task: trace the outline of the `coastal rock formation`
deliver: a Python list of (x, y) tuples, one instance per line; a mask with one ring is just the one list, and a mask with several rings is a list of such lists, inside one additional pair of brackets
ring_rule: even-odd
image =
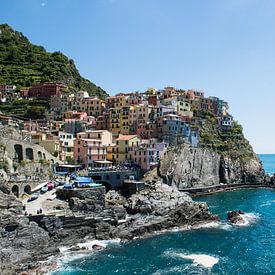
[(204, 222), (218, 220), (217, 216), (213, 215), (209, 212), (207, 204), (194, 202), (187, 194), (179, 192), (176, 188), (171, 187), (158, 181), (151, 189), (146, 189), (130, 197), (125, 205), (128, 214), (132, 214), (132, 221), (129, 223), (120, 225), (113, 234), (114, 235), (123, 239), (131, 239), (137, 236), (141, 236), (143, 235), (177, 226), (190, 226)]
[(22, 205), (20, 201), (16, 200), (14, 196), (6, 194), (0, 191), (0, 264), (1, 274), (17, 274), (16, 269), (21, 270), (22, 267), (31, 267), (34, 262), (39, 260), (41, 256), (49, 255), (51, 249), (49, 246), (49, 242), (50, 238), (48, 233), (33, 222), (29, 222), (28, 218), (21, 215), (22, 209)]
[(238, 183), (259, 184), (265, 182), (265, 173), (262, 165), (258, 157), (254, 153), (252, 157), (245, 160), (241, 159), (233, 159), (229, 157), (222, 157), (220, 163), (219, 174), (219, 178), (220, 182), (225, 183)]
[[(39, 265), (38, 261), (45, 259), (50, 255), (58, 254), (60, 247), (66, 246), (73, 247), (85, 240), (92, 240), (97, 239), (101, 240), (119, 238), (126, 240), (132, 239), (138, 236), (143, 236), (158, 231), (175, 227), (196, 225), (219, 219), (210, 213), (206, 204), (193, 201), (187, 194), (179, 192), (177, 188), (173, 188), (159, 181), (129, 198), (125, 198), (112, 191), (107, 195), (108, 201), (105, 208), (96, 210), (93, 212), (86, 211), (92, 200), (83, 198), (81, 204), (86, 205), (83, 211), (78, 211), (76, 215), (72, 213), (68, 216), (48, 216), (26, 217), (22, 215), (22, 204), (12, 195), (5, 194), (0, 191), (0, 248), (1, 270), (2, 274), (15, 274), (19, 271), (35, 268)], [(78, 198), (73, 198), (75, 203)]]
[(231, 211), (227, 213), (227, 217), (230, 222), (234, 224), (243, 223), (244, 223), (244, 220), (242, 216), (240, 216), (244, 214), (244, 212), (239, 210), (238, 211), (234, 210), (236, 211)]
[(241, 158), (234, 158), (229, 155), (228, 156), (220, 154), (208, 148), (191, 148), (188, 146), (182, 146), (182, 147), (169, 151), (166, 157), (162, 161), (159, 170), (159, 174), (167, 184), (176, 186), (180, 189), (185, 188), (216, 185), (221, 184), (228, 184), (239, 183), (250, 184), (265, 183), (265, 174), (262, 165), (257, 156), (253, 153), (250, 157), (245, 159)]
[(170, 151), (161, 163), (160, 169), (159, 169), (161, 177), (163, 177), (166, 183), (177, 186), (179, 188), (184, 188), (191, 187), (212, 185), (216, 185), (220, 183), (220, 179), (219, 175), (220, 169), (221, 156), (214, 152), (207, 149), (197, 148), (190, 148), (187, 146), (183, 146)]

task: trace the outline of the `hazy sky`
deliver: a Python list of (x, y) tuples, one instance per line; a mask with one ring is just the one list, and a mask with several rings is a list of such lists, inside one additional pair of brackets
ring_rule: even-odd
[(103, 88), (111, 94), (124, 91), (141, 91), (149, 87), (162, 88), (166, 86), (174, 86), (178, 88), (192, 88), (204, 90), (207, 95), (214, 95), (226, 99), (230, 104), (231, 113), (244, 126), (245, 134), (250, 141), (257, 153), (270, 153), (275, 152), (275, 32), (275, 1), (271, 0), (0, 0), (0, 22), (9, 24), (15, 29), (24, 33), (33, 43), (42, 45), (49, 51), (61, 51), (74, 60), (81, 74)]

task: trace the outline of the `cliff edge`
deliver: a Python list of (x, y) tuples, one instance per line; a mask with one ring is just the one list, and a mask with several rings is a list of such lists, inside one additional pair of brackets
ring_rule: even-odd
[(265, 173), (261, 162), (258, 157), (254, 152), (252, 147), (244, 136), (242, 127), (235, 121), (230, 129), (220, 129), (216, 125), (214, 116), (208, 115), (203, 119), (199, 125), (200, 135), (200, 144), (198, 148), (193, 148), (186, 144), (170, 147), (166, 157), (161, 161), (159, 169), (159, 176), (163, 178), (168, 185), (175, 185), (179, 188), (186, 188), (224, 184), (237, 184), (241, 183), (246, 184), (259, 184), (265, 182)]

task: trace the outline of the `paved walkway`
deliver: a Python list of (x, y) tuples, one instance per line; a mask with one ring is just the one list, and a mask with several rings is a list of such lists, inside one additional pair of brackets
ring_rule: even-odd
[(192, 195), (199, 195), (212, 194), (218, 192), (235, 189), (250, 188), (272, 188), (272, 186), (270, 186), (263, 184), (245, 184), (241, 183), (243, 184), (225, 184), (208, 186), (204, 186), (193, 188), (179, 188), (179, 191), (186, 192), (190, 193)]
[(37, 214), (37, 210), (42, 209), (44, 214), (50, 210), (50, 209), (45, 208), (47, 201), (56, 191), (55, 189), (51, 190), (46, 192), (47, 193), (41, 194), (40, 194), (38, 198), (35, 200), (31, 202), (27, 202), (28, 197), (22, 201), (25, 206), (26, 206), (26, 210), (28, 214), (36, 215)]

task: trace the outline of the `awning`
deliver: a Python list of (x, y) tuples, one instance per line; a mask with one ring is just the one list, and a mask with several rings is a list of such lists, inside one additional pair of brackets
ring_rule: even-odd
[(107, 160), (98, 160), (93, 162), (96, 162), (94, 163), (105, 164), (112, 164), (112, 162)]
[(87, 177), (77, 177), (74, 182), (76, 183), (83, 184), (87, 184), (92, 183), (92, 179)]

